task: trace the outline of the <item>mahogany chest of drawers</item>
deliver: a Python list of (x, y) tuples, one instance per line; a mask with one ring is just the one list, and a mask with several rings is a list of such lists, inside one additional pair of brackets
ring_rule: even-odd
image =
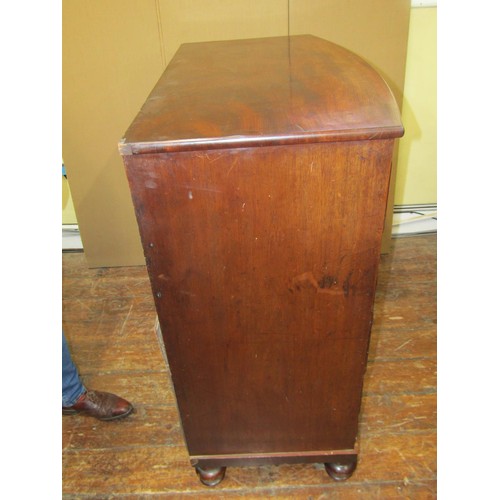
[(377, 271), (389, 183), (394, 140), (403, 134), (398, 108), (386, 83), (364, 60), (337, 45), (310, 35), (188, 44), (182, 45), (119, 144), (127, 173), (163, 339), (189, 456), (203, 483), (211, 486), (221, 481), (227, 466), (264, 463), (321, 462), (335, 480), (347, 479), (356, 468), (358, 417), (371, 327)]

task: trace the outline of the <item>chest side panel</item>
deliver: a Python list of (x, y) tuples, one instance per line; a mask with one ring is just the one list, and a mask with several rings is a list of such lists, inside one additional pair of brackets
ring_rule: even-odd
[(380, 246), (390, 172), (392, 141), (368, 141), (127, 156), (125, 161), (153, 291), (187, 443), (191, 455), (234, 453), (286, 452), (353, 448), (354, 444), (371, 323)]

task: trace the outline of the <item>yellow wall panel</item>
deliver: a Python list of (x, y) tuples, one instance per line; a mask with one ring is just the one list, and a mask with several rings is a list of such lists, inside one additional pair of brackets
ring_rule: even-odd
[(397, 181), (396, 179), (395, 205), (437, 203), (437, 83), (437, 8), (415, 8), (411, 11), (405, 86), (402, 116), (406, 131), (400, 142)]
[(144, 260), (126, 178), (117, 144), (147, 95), (163, 71), (162, 65), (156, 4), (155, 0), (64, 0), (63, 5), (63, 154), (87, 261), (91, 267), (114, 265), (143, 264)]
[(263, 37), (288, 35), (288, 0), (189, 0), (160, 0), (160, 13), (166, 62), (170, 61), (181, 43)]
[(62, 224), (77, 224), (77, 220), (71, 193), (67, 179), (62, 176)]

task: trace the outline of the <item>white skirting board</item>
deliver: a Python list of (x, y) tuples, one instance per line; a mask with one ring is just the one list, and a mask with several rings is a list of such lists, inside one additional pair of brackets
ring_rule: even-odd
[(394, 237), (409, 236), (421, 234), (428, 234), (437, 233), (437, 204), (422, 204), (420, 205), (403, 205), (395, 206), (393, 214), (392, 235)]
[(65, 251), (79, 250), (83, 250), (83, 246), (79, 230), (78, 225), (74, 224), (63, 224), (62, 229), (62, 250)]
[(437, 0), (411, 0), (411, 7), (414, 8), (422, 8), (422, 7), (426, 8), (431, 7), (437, 7)]

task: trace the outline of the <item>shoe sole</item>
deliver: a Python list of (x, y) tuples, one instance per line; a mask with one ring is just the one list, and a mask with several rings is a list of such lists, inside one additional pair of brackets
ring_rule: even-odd
[[(127, 412), (122, 414), (110, 417), (93, 417), (95, 418), (102, 421), (108, 421), (121, 419), (126, 417), (132, 413), (133, 411), (133, 407), (131, 407)], [(85, 412), (71, 409), (63, 409), (62, 414), (66, 416), (79, 414), (85, 416), (92, 416)]]

